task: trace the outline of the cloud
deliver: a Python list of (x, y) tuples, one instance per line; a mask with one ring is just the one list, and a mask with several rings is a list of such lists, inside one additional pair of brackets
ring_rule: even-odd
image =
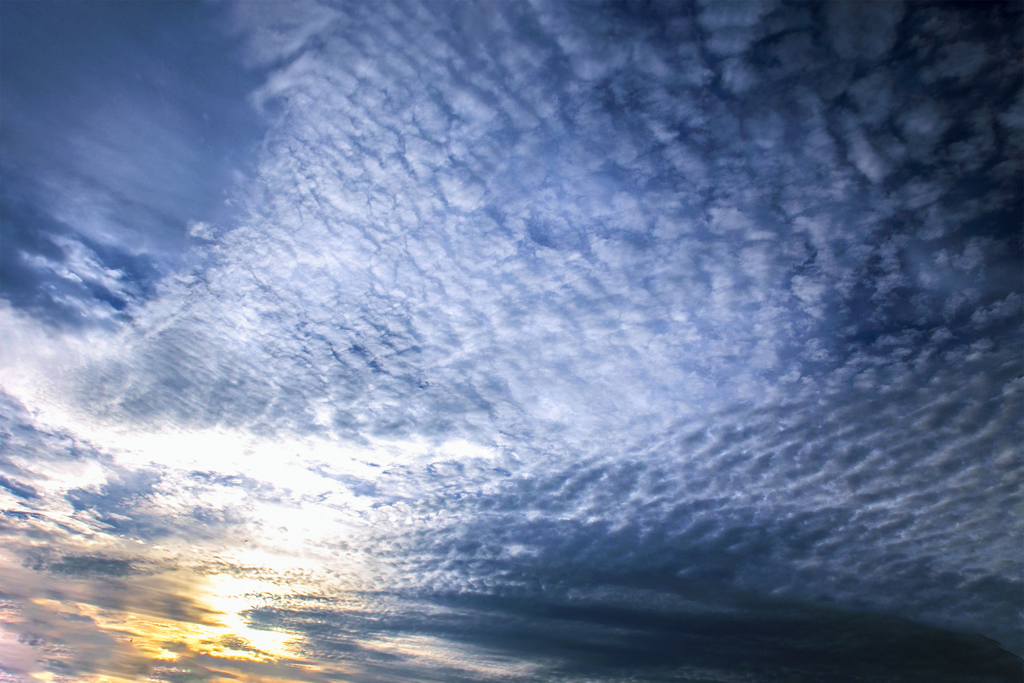
[[(735, 595), (708, 605), (705, 587), (654, 583), (658, 588), (588, 584), (585, 580), (568, 595), (552, 592), (514, 596), (443, 594), (403, 605), (383, 619), (362, 613), (331, 614), (311, 605), (303, 609), (257, 611), (252, 616), (260, 623), (282, 625), (305, 631), (323, 659), (339, 661), (370, 660), (380, 680), (396, 680), (404, 675), (457, 680), (486, 680), (503, 675), (512, 679), (585, 680), (587, 676), (616, 676), (648, 681), (677, 680), (734, 680), (737, 670), (755, 670), (766, 680), (844, 675), (854, 670), (869, 677), (907, 668), (942, 681), (968, 675), (997, 678), (1020, 668), (1014, 658), (979, 637), (954, 636), (890, 617), (868, 620), (833, 607), (821, 607)], [(374, 651), (350, 646), (345, 635), (363, 644), (388, 639), (418, 642), (421, 634), (442, 635), (448, 640), (471, 645), (479, 658), (490, 664), (490, 671), (474, 670), (465, 659), (460, 666), (412, 669), (412, 657), (421, 658), (426, 648), (396, 652), (393, 661), (374, 661)], [(515, 675), (515, 664), (537, 658), (544, 663), (523, 677)], [(830, 655), (810, 659), (807, 653), (828, 651)], [(728, 632), (728, 640), (714, 637)]]
[(833, 48), (841, 58), (854, 60), (858, 59), (873, 61), (882, 58), (892, 47), (896, 39), (898, 26), (904, 12), (904, 8), (902, 2), (864, 2), (860, 3), (838, 3), (827, 8), (828, 25)]
[[(229, 666), (240, 677), (376, 680), (731, 680), (747, 666), (769, 680), (849, 674), (869, 680), (958, 677), (998, 680), (1020, 662), (996, 650), (1019, 645), (1021, 432), (1019, 180), (1013, 158), (1015, 84), (997, 66), (998, 40), (962, 78), (947, 59), (995, 10), (838, 3), (818, 15), (790, 5), (713, 4), (698, 8), (508, 4), (453, 5), (234, 6), (233, 29), (267, 77), (246, 99), (270, 121), (252, 177), (233, 197), (237, 212), (225, 226), (190, 216), (197, 260), (145, 291), (118, 289), (128, 277), (70, 228), (36, 251), (125, 300), (124, 315), (102, 330), (59, 333), (20, 309), (2, 313), (13, 333), (4, 353), (3, 529), (25, 606), (75, 576), (67, 610), (44, 602), (38, 618), (70, 644), (48, 667), (100, 675), (98, 651), (121, 648), (117, 666), (169, 681)], [(141, 609), (162, 625), (144, 633), (128, 617)], [(180, 646), (179, 659), (153, 659), (164, 641)], [(123, 633), (138, 633), (151, 650), (123, 643)], [(8, 619), (19, 634), (36, 627)]]

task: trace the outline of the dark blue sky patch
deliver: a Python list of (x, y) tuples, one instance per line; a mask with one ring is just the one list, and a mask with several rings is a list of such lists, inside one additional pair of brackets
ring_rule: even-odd
[(49, 321), (75, 325), (120, 318), (126, 306), (151, 297), (155, 280), (185, 264), (190, 223), (211, 223), (215, 232), (230, 227), (234, 208), (226, 202), (235, 196), (240, 174), (248, 171), (264, 125), (245, 99), (259, 82), (260, 74), (243, 68), (236, 59), (237, 45), (220, 26), (220, 9), (204, 3), (52, 3), (13, 2), (3, 4), (0, 79), (3, 89), (0, 135), (4, 256), (0, 268), (0, 292), (15, 305)]

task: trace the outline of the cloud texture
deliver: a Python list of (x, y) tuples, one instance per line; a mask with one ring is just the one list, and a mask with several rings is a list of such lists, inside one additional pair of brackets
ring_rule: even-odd
[[(5, 309), (3, 477), (7, 629), (20, 646), (8, 676), (48, 671), (59, 681), (115, 674), (127, 680), (218, 680), (223, 671), (265, 680), (950, 680), (1007, 680), (1019, 674), (1021, 646), (1022, 172), (1024, 133), (1019, 6), (894, 3), (341, 3), (232, 4), (227, 21), (248, 67), (266, 76), (247, 101), (268, 123), (257, 161), (222, 225), (192, 224), (192, 263), (140, 290), (123, 289), (124, 323), (59, 332), (12, 295)], [(67, 246), (64, 263), (93, 263)], [(149, 632), (131, 618), (150, 613)]]

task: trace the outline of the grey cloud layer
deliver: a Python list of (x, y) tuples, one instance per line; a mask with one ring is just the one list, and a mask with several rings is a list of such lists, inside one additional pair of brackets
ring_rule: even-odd
[[(652, 618), (608, 612), (644, 576), (678, 596), (709, 589), (722, 609), (739, 595), (762, 596), (747, 626), (798, 600), (795, 633), (820, 619), (813, 603), (891, 614), (985, 635), (1019, 651), (1021, 573), (1021, 178), (1024, 129), (1018, 12), (1012, 7), (835, 3), (820, 6), (721, 2), (707, 5), (447, 4), (239, 4), (235, 19), (254, 63), (274, 66), (252, 103), (273, 118), (241, 226), (210, 247), (207, 267), (167, 283), (155, 304), (136, 309), (124, 356), (88, 367), (76, 380), (77, 400), (105, 419), (143, 426), (225, 427), (267, 434), (317, 435), (345, 442), (422, 438), (439, 445), (435, 461), (385, 467), (373, 479), (320, 471), (326, 484), (376, 499), (361, 550), (396, 571), (377, 588), (417, 600), (473, 603), (450, 633), (429, 620), (379, 628), (461, 640), (530, 657), (516, 634), (467, 636), (480, 610), (531, 623), (579, 610), (582, 623)], [(301, 630), (339, 658), (351, 645), (324, 635), (349, 616), (281, 608), (252, 616)], [(252, 497), (308, 505), (320, 494), (246, 482)], [(458, 438), (494, 447), (494, 463), (444, 454), (443, 442)], [(601, 633), (536, 657), (598, 651), (611, 636)], [(67, 494), (84, 507), (116, 504), (110, 485), (102, 495)], [(0, 485), (27, 502), (34, 483), (9, 476)], [(245, 526), (245, 510), (224, 510), (212, 527)], [(607, 592), (595, 607), (574, 597), (573, 586)], [(143, 485), (124, 505), (143, 511), (150, 492)], [(367, 664), (367, 680), (383, 680), (391, 662)], [(189, 486), (235, 485), (190, 472)], [(643, 680), (670, 680), (678, 659)], [(808, 674), (780, 660), (777, 676)], [(642, 659), (625, 638), (622, 662)], [(723, 634), (746, 629), (709, 618)], [(543, 618), (523, 612), (556, 604)], [(726, 666), (709, 654), (708, 671)], [(999, 680), (998, 667), (978, 679)]]

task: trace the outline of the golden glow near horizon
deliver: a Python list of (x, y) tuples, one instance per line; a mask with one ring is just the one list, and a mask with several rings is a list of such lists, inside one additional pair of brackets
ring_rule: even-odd
[[(263, 553), (241, 549), (184, 568), (138, 572), (127, 576), (65, 575), (11, 564), (13, 557), (0, 550), (0, 573), (11, 592), (0, 603), (0, 640), (5, 662), (16, 665), (24, 680), (42, 683), (131, 683), (177, 680), (229, 683), (341, 682), (358, 669), (343, 661), (320, 662), (316, 647), (300, 633), (279, 628), (264, 628), (252, 621), (248, 612), (259, 608), (296, 609), (306, 619), (318, 619), (321, 612), (335, 616), (345, 612), (380, 613), (393, 607), (339, 582), (335, 574)], [(415, 660), (419, 665), (440, 670), (456, 668), (495, 678), (516, 674), (529, 675), (537, 665), (483, 653), (436, 638), (419, 635), (386, 635), (363, 633), (353, 645), (384, 657)], [(77, 672), (72, 680), (52, 672), (62, 669)], [(225, 571), (210, 571), (211, 566), (222, 566)]]
[(128, 639), (130, 649), (154, 660), (173, 662), (189, 655), (207, 655), (212, 657), (260, 662), (269, 662), (294, 656), (288, 646), (298, 639), (297, 635), (253, 628), (246, 623), (241, 613), (264, 604), (262, 594), (266, 592), (279, 594), (278, 587), (264, 581), (215, 575), (210, 577), (199, 577), (187, 595), (202, 620), (180, 619), (145, 611), (107, 609), (83, 602), (59, 602), (47, 599), (34, 599), (33, 603), (50, 610), (89, 618), (102, 630)]
[[(448, 442), (370, 440), (357, 446), (322, 437), (262, 437), (224, 429), (133, 431), (94, 423), (76, 423), (72, 433), (108, 457), (88, 462), (90, 467), (55, 469), (43, 499), (30, 505), (3, 490), (0, 494), (4, 507), (23, 514), (10, 529), (19, 529), (19, 548), (0, 549), (0, 574), (22, 617), (0, 618), (0, 643), (12, 642), (25, 680), (68, 683), (41, 670), (61, 661), (84, 683), (184, 679), (206, 681), (338, 681), (347, 671), (343, 663), (332, 663), (329, 674), (307, 654), (311, 651), (300, 634), (259, 627), (248, 619), (249, 610), (295, 604), (313, 619), (319, 607), (296, 596), (329, 594), (333, 612), (363, 609), (362, 596), (397, 578), (362, 548), (375, 547), (365, 539), (412, 524), (430, 524), (429, 520), (407, 518), (408, 505), (374, 506), (373, 499), (336, 484), (340, 477), (354, 477), (379, 488), (394, 485), (386, 473), (390, 466), (454, 461), (487, 472), (501, 450), (459, 440)], [(158, 520), (169, 529), (155, 543), (112, 528), (108, 522), (119, 517), (116, 506), (101, 516), (73, 504), (79, 495), (102, 495), (123, 469), (161, 472), (147, 495), (132, 502), (132, 513)], [(369, 637), (359, 647), (449, 665), (438, 646), (431, 649), (415, 639)], [(273, 482), (275, 496), (254, 495), (236, 482)], [(131, 570), (107, 574), (101, 567), (120, 562)], [(69, 568), (76, 562), (98, 561), (101, 569)], [(481, 662), (474, 666), (506, 671), (510, 664)], [(28, 555), (42, 558), (31, 569), (22, 562)], [(338, 567), (338, 549), (344, 547), (344, 562)], [(472, 658), (459, 655), (460, 667)], [(220, 521), (208, 525), (203, 514)]]
[[(105, 355), (100, 337), (91, 346), (53, 338), (29, 324), (36, 337), (21, 340), (19, 356), (0, 361), (0, 386), (33, 409), (33, 422), (88, 446), (103, 457), (24, 460), (35, 455), (11, 453), (12, 463), (46, 475), (45, 483), (35, 483), (42, 497), (29, 503), (0, 488), (0, 505), (18, 515), (9, 523), (19, 547), (0, 548), (0, 572), (7, 601), (0, 605), (0, 646), (27, 680), (66, 683), (50, 664), (64, 662), (82, 683), (114, 683), (151, 680), (250, 681), (343, 680), (345, 664), (333, 662), (329, 673), (309, 658), (309, 646), (298, 633), (261, 628), (249, 620), (247, 611), (300, 603), (297, 593), (329, 595), (332, 612), (364, 609), (364, 595), (401, 578), (373, 557), (371, 539), (432, 520), (410, 517), (408, 479), (388, 477), (389, 468), (426, 470), (433, 463), (459, 463), (459, 471), (489, 473), (497, 461), (509, 467), (502, 444), (483, 445), (460, 439), (438, 443), (425, 439), (388, 440), (370, 437), (355, 445), (326, 430), (320, 435), (255, 435), (243, 429), (152, 427), (106, 421), (67, 403), (62, 374)], [(102, 514), (75, 506), (76, 494), (100, 496), (126, 472), (160, 473), (149, 490), (129, 504), (133, 519), (154, 519), (167, 529), (151, 541), (111, 527), (111, 519), (128, 519), (116, 502)], [(366, 649), (453, 667), (445, 646), (418, 638), (367, 638), (359, 644)], [(58, 567), (67, 559), (131, 564), (125, 574)], [(397, 503), (379, 508), (374, 498), (337, 484), (348, 477), (389, 493)], [(482, 659), (471, 666), (483, 671), (509, 671), (519, 665)], [(274, 488), (274, 495), (253, 495), (247, 484)], [(460, 667), (470, 666), (473, 657), (464, 651), (455, 656)], [(415, 495), (444, 484), (427, 478)], [(312, 618), (320, 607), (307, 601), (299, 607)], [(485, 475), (477, 486), (482, 491), (495, 484)], [(14, 314), (0, 303), (0, 322)], [(339, 548), (345, 548), (342, 566), (337, 565)], [(31, 569), (23, 560), (42, 557)]]
[[(255, 627), (246, 616), (246, 611), (282, 603), (302, 587), (301, 583), (292, 583), (267, 566), (258, 568), (266, 576), (240, 576), (222, 573), (204, 574), (184, 569), (118, 579), (76, 577), (43, 582), (36, 572), (2, 562), (0, 566), (12, 596), (0, 606), (0, 645), (13, 645), (4, 651), (19, 660), (23, 671), (35, 659), (62, 660), (82, 672), (74, 680), (86, 683), (119, 683), (123, 681), (164, 680), (163, 675), (189, 675), (188, 680), (217, 681), (291, 681), (299, 671), (305, 680), (321, 680), (316, 664), (305, 661), (300, 634)], [(63, 683), (64, 679), (43, 671), (28, 672), (29, 680), (45, 683)]]

